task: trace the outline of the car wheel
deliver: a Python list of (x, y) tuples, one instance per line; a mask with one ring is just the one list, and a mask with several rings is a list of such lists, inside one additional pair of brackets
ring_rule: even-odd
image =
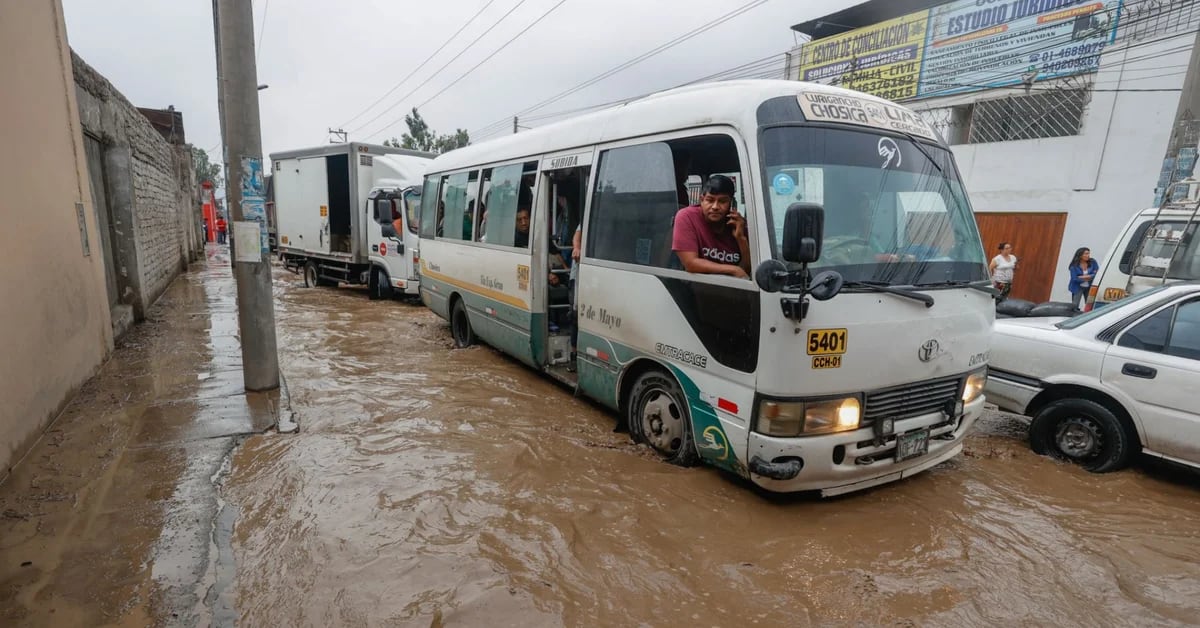
[(1030, 441), (1032, 449), (1038, 454), (1051, 456), (1072, 462), (1091, 472), (1102, 473), (1119, 470), (1127, 466), (1137, 448), (1137, 437), (1126, 429), (1118, 417), (1108, 408), (1101, 404), (1085, 399), (1063, 399), (1049, 404), (1037, 413), (1030, 426)]
[(626, 419), (634, 442), (644, 442), (652, 448), (666, 461), (672, 464), (685, 467), (695, 465), (698, 458), (685, 396), (675, 380), (662, 371), (654, 370), (639, 375), (631, 390)]
[(451, 328), (452, 334), (456, 347), (461, 348), (466, 348), (474, 344), (475, 338), (464, 302), (460, 299), (457, 299), (453, 307), (451, 319)]

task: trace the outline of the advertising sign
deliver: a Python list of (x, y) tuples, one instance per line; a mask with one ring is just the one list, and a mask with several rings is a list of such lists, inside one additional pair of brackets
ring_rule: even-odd
[(922, 11), (809, 43), (801, 49), (800, 80), (843, 87), (872, 94), (890, 100), (902, 100), (916, 97), (923, 47), (926, 40), (927, 11)]
[(958, 0), (930, 9), (917, 97), (925, 98), (1020, 84), (1025, 76), (1040, 80), (1096, 71), (1104, 48), (1115, 40), (1121, 0)]

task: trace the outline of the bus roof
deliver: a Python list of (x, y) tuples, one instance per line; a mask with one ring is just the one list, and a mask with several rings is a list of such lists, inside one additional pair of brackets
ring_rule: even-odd
[(668, 131), (712, 125), (756, 126), (757, 106), (764, 101), (781, 96), (798, 96), (804, 92), (850, 97), (892, 107), (899, 105), (867, 94), (820, 84), (783, 80), (741, 80), (699, 84), (663, 91), (617, 106), (454, 150), (438, 157), (430, 164), (428, 172), (446, 172), (476, 165), (503, 161), (593, 145), (598, 143)]

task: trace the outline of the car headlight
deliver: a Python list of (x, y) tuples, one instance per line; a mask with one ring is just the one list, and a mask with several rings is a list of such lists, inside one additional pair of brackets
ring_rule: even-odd
[(969, 403), (977, 399), (982, 395), (987, 378), (987, 369), (982, 369), (968, 375), (963, 389), (962, 398), (963, 403)]
[(756, 430), (760, 433), (780, 437), (793, 437), (803, 435), (834, 433), (858, 429), (861, 420), (862, 406), (858, 396), (807, 402), (762, 401)]

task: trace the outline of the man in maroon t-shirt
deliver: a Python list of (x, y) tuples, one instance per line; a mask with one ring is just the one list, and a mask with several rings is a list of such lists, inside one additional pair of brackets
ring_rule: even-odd
[(730, 178), (722, 175), (713, 175), (705, 183), (699, 205), (690, 206), (680, 210), (675, 217), (672, 248), (688, 272), (704, 274), (723, 274), (746, 279), (750, 272), (750, 254), (745, 219), (732, 206), (735, 185)]

